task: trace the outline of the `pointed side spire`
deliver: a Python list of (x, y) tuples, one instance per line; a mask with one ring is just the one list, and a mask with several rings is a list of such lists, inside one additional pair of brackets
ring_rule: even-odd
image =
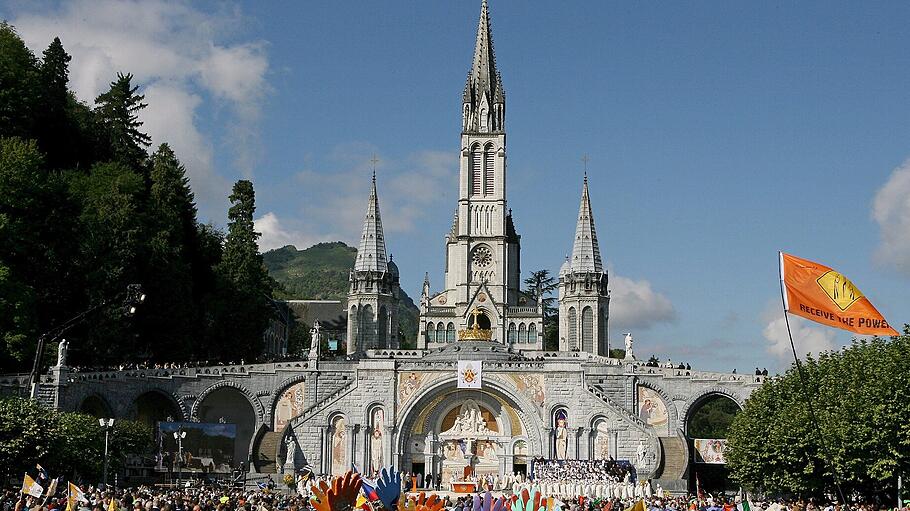
[(503, 90), (502, 81), (496, 65), (487, 0), (483, 0), (478, 25), (472, 64), (468, 76), (463, 95), (463, 102), (466, 106), (465, 110), (464, 126), (466, 131), (494, 132), (503, 131), (505, 94)]
[(372, 183), (368, 206), (363, 225), (362, 234), (354, 266), (354, 271), (373, 271), (384, 272), (388, 271), (387, 254), (379, 207), (375, 171), (372, 177)]
[(587, 176), (585, 175), (573, 249), (570, 265), (571, 271), (575, 273), (603, 273), (603, 266), (592, 213), (589, 196)]

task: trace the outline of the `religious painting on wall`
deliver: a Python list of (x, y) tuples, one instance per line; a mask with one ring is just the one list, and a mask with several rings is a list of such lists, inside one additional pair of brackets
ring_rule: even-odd
[(274, 431), (283, 431), (285, 427), (291, 419), (303, 412), (305, 395), (305, 382), (299, 382), (287, 388), (280, 396), (275, 406), (274, 419)]
[(380, 471), (383, 465), (383, 452), (384, 410), (381, 408), (376, 408), (371, 415), (371, 428), (372, 428), (370, 440), (370, 470), (372, 474)]
[(666, 424), (668, 420), (668, 414), (666, 406), (664, 402), (658, 393), (652, 389), (642, 386), (638, 386), (638, 400), (639, 406), (638, 415), (640, 419), (650, 426), (660, 426)]
[(727, 445), (727, 440), (723, 439), (694, 439), (694, 444), (696, 452), (696, 462), (714, 464), (725, 464), (725, 457), (724, 453)]
[(349, 468), (350, 464), (347, 458), (346, 420), (343, 416), (339, 416), (334, 419), (332, 426), (333, 433), (331, 439), (331, 475), (343, 475)]
[(609, 459), (610, 455), (609, 450), (609, 426), (606, 420), (599, 420), (596, 424), (594, 430), (593, 455), (593, 459), (598, 460), (602, 460)]
[(567, 459), (568, 435), (568, 420), (566, 410), (560, 408), (554, 415), (555, 439), (555, 455), (556, 459), (563, 460)]
[(546, 397), (543, 376), (538, 374), (512, 374), (511, 377), (515, 383), (519, 391), (525, 396), (539, 407), (543, 407)]

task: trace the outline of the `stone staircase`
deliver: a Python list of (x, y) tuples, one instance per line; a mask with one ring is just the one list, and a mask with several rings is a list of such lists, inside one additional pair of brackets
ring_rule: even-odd
[(623, 414), (627, 419), (643, 429), (648, 427), (646, 423), (640, 419), (637, 415), (630, 412), (616, 401), (610, 397), (607, 391), (599, 384), (588, 383), (587, 387), (589, 391), (603, 401), (617, 412)]
[(256, 452), (254, 454), (253, 464), (256, 473), (271, 474), (277, 473), (276, 457), (279, 450), (279, 444), (282, 440), (283, 432), (266, 431), (263, 435), (258, 444)]
[(662, 464), (658, 471), (657, 481), (664, 489), (673, 493), (684, 493), (687, 489), (687, 482), (684, 478), (688, 459), (688, 454), (685, 439), (680, 436), (676, 437), (660, 437), (659, 439), (663, 453), (662, 460)]
[(303, 412), (292, 420), (292, 424), (296, 426), (304, 423), (320, 412), (321, 412), (323, 408), (337, 400), (358, 386), (356, 377), (348, 383), (308, 408)]

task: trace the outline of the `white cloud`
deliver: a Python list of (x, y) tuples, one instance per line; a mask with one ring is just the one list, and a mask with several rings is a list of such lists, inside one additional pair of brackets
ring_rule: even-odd
[(676, 319), (676, 312), (671, 300), (664, 295), (652, 289), (650, 281), (644, 280), (634, 280), (611, 273), (610, 280), (611, 297), (610, 304), (610, 316), (611, 330), (615, 332), (635, 331), (637, 329), (647, 329), (659, 323), (671, 322)]
[[(816, 355), (822, 352), (839, 349), (842, 345), (838, 342), (836, 333), (834, 329), (810, 326), (809, 322), (798, 317), (790, 315), (790, 327), (797, 352), (802, 359), (809, 353)], [(785, 319), (781, 310), (769, 311), (763, 316), (766, 324), (762, 334), (768, 343), (767, 352), (783, 361), (792, 359), (792, 352)]]
[(223, 9), (216, 12), (201, 12), (192, 3), (157, 0), (77, 0), (61, 4), (59, 9), (39, 12), (29, 10), (29, 4), (22, 4), (19, 12), (14, 12), (11, 21), (31, 49), (39, 55), (55, 36), (59, 36), (65, 48), (73, 57), (70, 67), (70, 84), (79, 99), (92, 105), (96, 96), (105, 91), (118, 72), (131, 72), (150, 106), (139, 114), (155, 145), (168, 141), (186, 167), (194, 190), (205, 208), (207, 200), (215, 200), (219, 210), (226, 201), (228, 179), (216, 174), (213, 163), (213, 144), (209, 136), (199, 129), (199, 107), (208, 100), (227, 106), (233, 117), (228, 135), (232, 142), (242, 139), (244, 144), (232, 143), (237, 170), (249, 177), (258, 155), (258, 122), (266, 87), (268, 60), (263, 41), (247, 41), (225, 44), (220, 41), (243, 25), (243, 16), (235, 9)]
[(319, 241), (310, 237), (302, 231), (290, 228), (284, 225), (277, 215), (273, 212), (269, 212), (258, 219), (254, 219), (254, 229), (261, 234), (258, 243), (260, 251), (264, 252), (272, 249), (279, 248), (289, 245), (293, 245), (299, 249), (304, 249), (309, 247)]
[(904, 274), (910, 276), (910, 158), (899, 167), (895, 169), (883, 187), (879, 189), (873, 201), (872, 214), (873, 218), (879, 225), (881, 233), (881, 240), (875, 256), (879, 262), (893, 267)]

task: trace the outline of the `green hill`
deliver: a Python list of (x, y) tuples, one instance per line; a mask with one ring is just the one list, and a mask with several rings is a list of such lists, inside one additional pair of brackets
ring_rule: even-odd
[[(263, 258), (269, 273), (284, 289), (275, 293), (277, 298), (288, 299), (311, 299), (342, 300), (346, 298), (349, 286), (349, 272), (353, 266), (357, 250), (341, 242), (318, 243), (304, 250), (299, 250), (291, 245), (265, 252)], [(402, 288), (399, 314), (401, 331), (409, 346), (413, 346), (416, 339), (419, 312), (414, 302)]]

